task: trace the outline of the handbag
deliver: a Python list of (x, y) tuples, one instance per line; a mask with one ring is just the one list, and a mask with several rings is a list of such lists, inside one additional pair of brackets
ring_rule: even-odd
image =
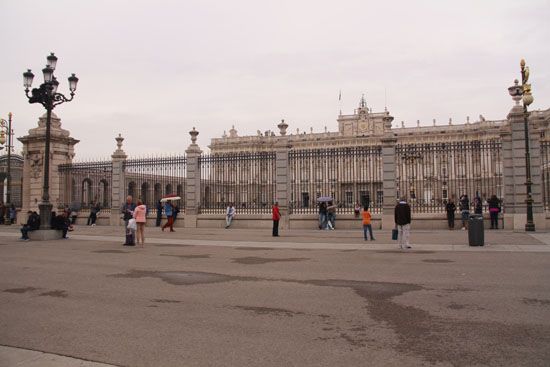
[(127, 228), (132, 230), (136, 230), (137, 228), (136, 220), (133, 218), (128, 221), (128, 225)]
[(398, 238), (398, 229), (394, 228), (393, 230), (392, 228), (392, 240), (397, 240)]

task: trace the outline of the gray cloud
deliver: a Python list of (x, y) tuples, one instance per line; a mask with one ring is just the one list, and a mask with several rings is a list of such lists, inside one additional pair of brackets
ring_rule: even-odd
[[(155, 1), (103, 1), (77, 2), (65, 0), (43, 2), (23, 1), (0, 3), (0, 39), (3, 46), (0, 80), (0, 117), (13, 111), (16, 136), (23, 136), (43, 112), (40, 106), (28, 104), (23, 94), (21, 73), (27, 68), (33, 68), (38, 84), (47, 53), (54, 50), (59, 58), (57, 75), (62, 81), (59, 91), (67, 91), (66, 79), (73, 71), (81, 78), (75, 101), (61, 106), (56, 111), (65, 127), (78, 139), (77, 158), (108, 157), (115, 148), (114, 137), (120, 132), (126, 137), (125, 149), (131, 155), (184, 151), (189, 142), (188, 131), (195, 125), (200, 132), (199, 143), (205, 149), (212, 137), (218, 136), (235, 124), (240, 134), (254, 134), (256, 130), (276, 129), (277, 122), (284, 117), (290, 124), (290, 132), (296, 129), (321, 131), (325, 125), (335, 131), (337, 111), (353, 112), (363, 92), (374, 111), (384, 110), (386, 94), (388, 108), (397, 120), (413, 126), (417, 119), (428, 125), (434, 117), (443, 124), (451, 117), (458, 122), (483, 114), (486, 118), (504, 119), (512, 103), (506, 89), (519, 74), (519, 59), (524, 57), (530, 66), (536, 110), (550, 107), (549, 29), (550, 1), (380, 1)], [(340, 88), (343, 94), (342, 104), (337, 100)]]

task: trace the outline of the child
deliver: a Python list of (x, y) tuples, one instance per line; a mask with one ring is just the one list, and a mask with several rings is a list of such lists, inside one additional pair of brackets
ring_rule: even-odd
[(373, 236), (372, 228), (371, 223), (371, 214), (368, 207), (366, 206), (365, 206), (362, 214), (362, 218), (364, 234), (364, 239), (368, 241), (368, 237), (367, 232), (371, 233), (370, 234), (371, 240), (376, 240)]

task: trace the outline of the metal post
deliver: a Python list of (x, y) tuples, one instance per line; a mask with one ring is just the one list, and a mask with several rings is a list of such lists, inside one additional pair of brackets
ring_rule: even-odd
[(51, 228), (50, 224), (51, 220), (52, 205), (49, 201), (49, 171), (50, 149), (50, 141), (51, 119), (51, 115), (52, 107), (49, 100), (49, 95), (48, 98), (48, 102), (46, 102), (47, 115), (46, 126), (46, 139), (45, 143), (44, 166), (44, 173), (42, 201), (39, 205), (40, 217), (40, 229), (49, 229)]
[(7, 157), (8, 161), (7, 166), (7, 176), (6, 199), (6, 217), (5, 224), (11, 224), (10, 216), (9, 212), (10, 212), (9, 208), (11, 207), (11, 164), (12, 134), (11, 124), (12, 120), (12, 114), (11, 111), (8, 115), (8, 136)]
[(522, 85), (524, 121), (525, 144), (526, 176), (526, 187), (527, 195), (526, 202), (527, 220), (525, 226), (525, 231), (535, 231), (535, 225), (533, 219), (533, 210), (532, 187), (531, 169), (530, 154), (529, 133), (528, 120), (529, 114), (526, 107), (534, 101), (531, 92), (531, 85), (527, 83), (529, 78), (529, 68), (525, 66), (525, 61), (522, 59), (520, 63), (522, 79)]
[(535, 231), (535, 225), (533, 219), (533, 210), (532, 187), (531, 171), (530, 154), (529, 134), (528, 123), (528, 118), (529, 114), (527, 111), (527, 107), (524, 103), (523, 110), (524, 108), (524, 120), (525, 140), (525, 144), (526, 176), (526, 185), (527, 197), (526, 201), (527, 219), (525, 226), (525, 231)]

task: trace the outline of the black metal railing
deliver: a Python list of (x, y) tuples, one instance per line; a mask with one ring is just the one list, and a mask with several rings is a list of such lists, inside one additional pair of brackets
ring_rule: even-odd
[(497, 140), (453, 142), (396, 145), (396, 188), (398, 197), (405, 196), (411, 205), (414, 212), (443, 212), (446, 201), (452, 197), (456, 203), (462, 195), (467, 194), (472, 202), (475, 196), (479, 196), (484, 204), (493, 194), (499, 198), (503, 198), (502, 172), (503, 168), (501, 142)]
[(227, 206), (231, 203), (235, 206), (237, 213), (247, 213), (251, 214), (271, 212), (271, 206), (275, 199), (275, 152), (252, 152), (250, 153), (233, 153), (206, 155), (201, 156), (199, 160), (201, 182), (200, 193), (200, 213), (215, 214), (220, 214), (225, 212)]
[(182, 199), (173, 201), (182, 211), (185, 207), (186, 177), (186, 156), (175, 155), (173, 156), (168, 156), (128, 159), (124, 162), (125, 194), (133, 197), (135, 203), (139, 199), (147, 206), (149, 213), (155, 214), (159, 200), (163, 197), (169, 195), (179, 196)]
[(292, 213), (318, 213), (318, 198), (323, 197), (333, 198), (333, 204), (338, 206), (337, 213), (352, 213), (356, 203), (362, 207), (368, 205), (373, 213), (381, 212), (383, 196), (381, 146), (365, 146), (363, 147), (355, 147), (301, 150), (290, 150), (289, 156), (290, 208)]
[(112, 161), (91, 161), (89, 162), (82, 162), (60, 165), (58, 169), (60, 175), (61, 195), (60, 202), (55, 204), (58, 207), (70, 207), (75, 210), (89, 209), (92, 204), (98, 202), (102, 211), (110, 211), (111, 207), (112, 191)]

